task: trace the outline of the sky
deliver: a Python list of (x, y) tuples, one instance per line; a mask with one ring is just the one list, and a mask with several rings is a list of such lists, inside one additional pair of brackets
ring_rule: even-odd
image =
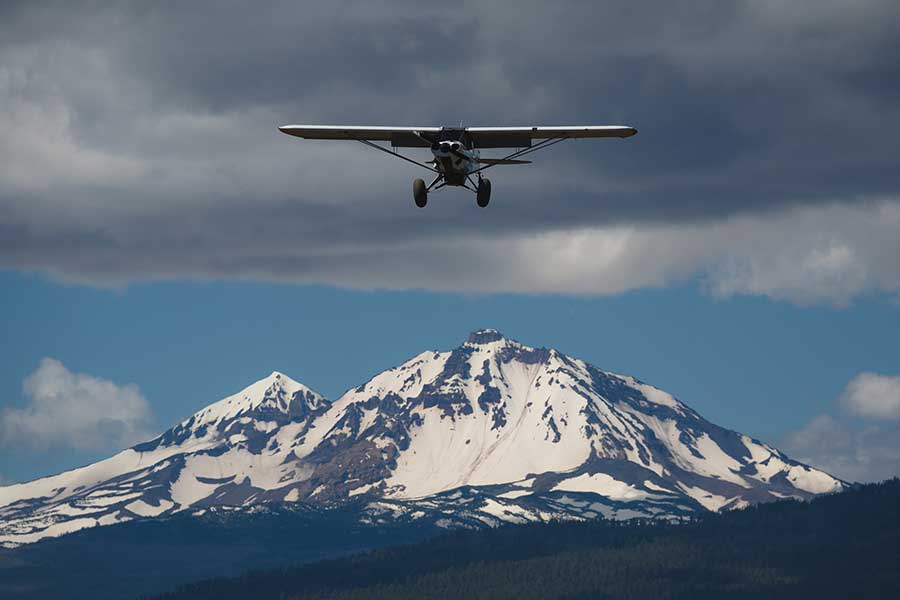
[[(741, 2), (458, 3), (453, 6), (415, 2), (246, 3), (123, 3), (3, 2), (0, 9), (0, 365), (0, 482), (28, 480), (96, 460), (144, 439), (277, 369), (331, 397), (428, 348), (452, 349), (473, 329), (492, 326), (529, 345), (553, 347), (613, 371), (634, 375), (673, 393), (713, 422), (758, 437), (840, 477), (864, 482), (900, 474), (900, 61), (900, 7), (889, 1)], [(441, 190), (423, 211), (412, 206), (413, 167), (353, 143), (297, 141), (276, 131), (288, 123), (473, 125), (627, 124), (640, 130), (633, 139), (569, 141), (535, 155), (535, 165), (494, 169), (492, 206), (482, 211), (463, 190)]]

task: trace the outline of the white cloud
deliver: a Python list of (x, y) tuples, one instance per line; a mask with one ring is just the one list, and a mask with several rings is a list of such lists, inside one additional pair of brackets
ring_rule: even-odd
[(894, 259), (900, 252), (900, 203), (884, 202), (849, 206), (833, 205), (820, 208), (805, 208), (783, 214), (737, 220), (724, 227), (714, 224), (713, 228), (722, 230), (717, 244), (710, 248), (715, 263), (709, 267), (709, 285), (714, 293), (722, 295), (747, 294), (768, 296), (804, 304), (824, 303), (842, 305), (863, 294), (874, 292), (896, 293), (900, 288), (900, 264)]
[(900, 420), (900, 376), (889, 376), (866, 372), (859, 374), (849, 382), (839, 400), (839, 404), (848, 411), (861, 417), (875, 419)]
[(870, 482), (900, 476), (900, 425), (872, 425), (861, 427), (854, 423), (836, 419), (825, 413), (815, 418), (803, 428), (786, 436), (782, 446), (787, 453), (797, 460), (813, 465), (847, 481)]
[(148, 429), (152, 419), (151, 408), (135, 384), (121, 385), (87, 374), (70, 372), (58, 359), (44, 358), (37, 369), (23, 381), (23, 390), (29, 401), (23, 408), (7, 408), (0, 412), (0, 445), (40, 448), (105, 449), (118, 449), (145, 438), (152, 432)]
[[(873, 481), (900, 476), (900, 424), (893, 422), (900, 420), (900, 376), (890, 376), (864, 372), (850, 380), (835, 404), (844, 411), (838, 419), (828, 414), (820, 414), (804, 427), (786, 436), (783, 447), (797, 459), (811, 464), (844, 479), (859, 481)], [(883, 420), (889, 423), (873, 423), (872, 420)], [(862, 417), (868, 421), (861, 421), (856, 417)]]

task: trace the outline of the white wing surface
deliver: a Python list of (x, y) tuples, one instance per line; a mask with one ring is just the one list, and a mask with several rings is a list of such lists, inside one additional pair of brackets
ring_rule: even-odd
[(466, 134), (476, 147), (487, 148), (500, 148), (529, 147), (533, 140), (557, 138), (597, 138), (610, 137), (625, 138), (636, 134), (637, 130), (631, 126), (609, 125), (577, 125), (575, 126), (539, 126), (517, 127), (474, 127), (466, 128)]
[(306, 139), (388, 141), (392, 146), (409, 147), (427, 147), (431, 144), (426, 140), (467, 138), (471, 148), (526, 148), (531, 146), (533, 140), (545, 140), (557, 138), (602, 138), (609, 137), (626, 138), (636, 134), (637, 130), (631, 126), (610, 125), (538, 126), (514, 127), (471, 127), (463, 128), (415, 127), (351, 126), (339, 125), (287, 125), (278, 128), (284, 133)]
[(427, 147), (431, 145), (416, 134), (432, 138), (443, 130), (439, 127), (394, 127), (370, 126), (317, 125), (287, 125), (278, 128), (286, 134), (306, 139), (323, 140), (350, 140), (389, 141), (393, 146), (410, 147)]

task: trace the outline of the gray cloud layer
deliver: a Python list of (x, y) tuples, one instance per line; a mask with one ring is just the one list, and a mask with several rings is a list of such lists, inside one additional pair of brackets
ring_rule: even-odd
[[(900, 274), (894, 264), (900, 183), (896, 146), (900, 125), (900, 41), (894, 29), (900, 10), (894, 1), (695, 3), (687, 7), (655, 2), (501, 4), (423, 7), (421, 3), (274, 4), (261, 8), (238, 3), (126, 5), (3, 4), (0, 23), (0, 266), (102, 284), (171, 277), (240, 278), (333, 283), (361, 287), (418, 287), (455, 290), (610, 293), (702, 275), (716, 294), (767, 294), (796, 301), (843, 303), (864, 292), (900, 290)], [(539, 156), (537, 165), (494, 170), (494, 205), (481, 212), (463, 192), (440, 193), (425, 211), (414, 210), (409, 195), (413, 168), (353, 144), (304, 142), (281, 135), (274, 127), (289, 122), (456, 124), (461, 118), (471, 124), (604, 122), (634, 124), (641, 133), (629, 141), (572, 142)]]

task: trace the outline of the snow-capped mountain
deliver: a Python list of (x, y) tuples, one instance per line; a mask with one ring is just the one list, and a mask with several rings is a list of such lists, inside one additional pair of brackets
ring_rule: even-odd
[(565, 518), (679, 517), (706, 510), (726, 510), (786, 497), (802, 498), (843, 490), (845, 484), (827, 474), (796, 462), (764, 443), (714, 425), (669, 394), (633, 378), (606, 372), (551, 349), (527, 347), (492, 330), (479, 330), (454, 351), (428, 351), (382, 373), (332, 402), (278, 371), (230, 397), (209, 406), (154, 439), (89, 466), (31, 482), (0, 488), (0, 543), (12, 546), (89, 527), (186, 511), (263, 510), (272, 503), (320, 510), (357, 505), (360, 523), (419, 519), (447, 527)]

